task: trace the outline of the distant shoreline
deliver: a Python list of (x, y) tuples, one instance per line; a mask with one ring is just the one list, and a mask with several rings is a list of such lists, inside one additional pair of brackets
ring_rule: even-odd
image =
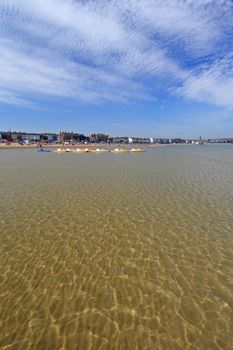
[[(97, 148), (104, 147), (142, 147), (155, 148), (164, 146), (166, 145), (160, 144), (158, 145), (156, 144), (112, 144), (114, 143), (108, 144), (92, 143), (89, 143), (85, 144), (76, 144), (72, 145), (56, 144), (46, 144), (42, 145), (44, 149), (49, 148), (63, 148), (86, 147), (84, 148), (93, 147), (99, 147)], [(41, 148), (37, 144), (23, 145), (13, 143), (9, 145), (4, 144), (0, 144), (0, 150), (20, 150), (33, 149), (37, 149)]]
[[(18, 150), (23, 149), (21, 150), (30, 149), (35, 149), (39, 148), (39, 146), (35, 144), (26, 145), (22, 145), (13, 143), (9, 145), (4, 144), (0, 144), (0, 150), (12, 150), (16, 149)], [(58, 145), (52, 144), (50, 145), (43, 145), (43, 148), (50, 148), (61, 147), (61, 145)]]
[[(188, 144), (184, 143), (180, 144), (141, 144), (137, 143), (123, 144), (113, 143), (109, 144), (105, 143), (104, 144), (96, 143), (89, 143), (85, 144), (70, 144), (66, 145), (62, 144), (42, 144), (43, 149), (50, 148), (66, 148), (83, 147), (87, 148), (96, 147), (100, 148), (103, 147), (118, 147), (116, 148), (125, 147), (129, 147), (138, 148), (138, 147), (155, 148), (169, 146), (201, 146), (197, 144)], [(14, 143), (7, 145), (2, 143), (1, 145), (0, 143), (0, 151), (3, 150), (22, 150), (39, 149), (40, 147), (36, 144), (22, 145)], [(221, 145), (232, 144), (230, 143), (221, 143), (215, 142), (217, 143), (204, 143), (204, 145)]]

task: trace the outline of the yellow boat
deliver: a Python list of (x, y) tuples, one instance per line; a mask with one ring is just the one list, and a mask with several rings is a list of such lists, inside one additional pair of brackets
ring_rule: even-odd
[(138, 148), (137, 149), (136, 148), (134, 152), (145, 152), (145, 150)]
[(133, 152), (137, 153), (141, 152), (145, 152), (145, 150), (139, 148), (135, 149), (134, 148), (130, 150), (128, 149), (119, 149), (117, 148), (113, 150), (103, 149), (88, 149), (90, 148), (80, 149), (81, 148), (73, 149), (68, 148), (66, 149), (61, 149), (59, 148), (55, 151), (58, 153), (110, 153), (108, 152), (115, 153), (129, 153)]
[(110, 152), (117, 153), (124, 153), (129, 151), (122, 149), (115, 148), (117, 149), (115, 149)]
[(97, 149), (93, 150), (93, 152), (100, 153), (106, 153), (110, 152), (110, 150), (104, 149)]

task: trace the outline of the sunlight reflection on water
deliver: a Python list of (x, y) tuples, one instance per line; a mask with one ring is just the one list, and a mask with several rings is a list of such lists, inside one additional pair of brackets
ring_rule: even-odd
[(0, 151), (1, 214), (0, 257), (1, 279), (0, 283), (2, 327), (0, 345), (3, 349), (205, 349), (232, 349), (233, 309), (233, 245), (232, 241), (233, 223), (233, 145), (223, 146), (174, 146), (148, 150), (145, 154), (88, 154), (84, 155), (51, 153), (41, 154), (30, 151)]

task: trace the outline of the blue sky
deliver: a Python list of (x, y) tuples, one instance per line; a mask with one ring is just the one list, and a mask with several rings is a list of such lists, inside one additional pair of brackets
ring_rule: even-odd
[(0, 129), (35, 131), (50, 131), (71, 130), (85, 133), (104, 132), (116, 135), (168, 137), (219, 137), (233, 137), (233, 3), (229, 0), (98, 0), (0, 0)]

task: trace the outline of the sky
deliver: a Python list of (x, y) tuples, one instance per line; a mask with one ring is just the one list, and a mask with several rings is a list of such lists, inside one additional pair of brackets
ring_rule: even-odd
[(233, 137), (233, 1), (228, 0), (55, 0), (0, 0), (0, 130), (17, 130), (35, 132), (58, 132), (62, 130), (84, 133), (103, 132), (115, 136), (177, 137), (192, 138)]

